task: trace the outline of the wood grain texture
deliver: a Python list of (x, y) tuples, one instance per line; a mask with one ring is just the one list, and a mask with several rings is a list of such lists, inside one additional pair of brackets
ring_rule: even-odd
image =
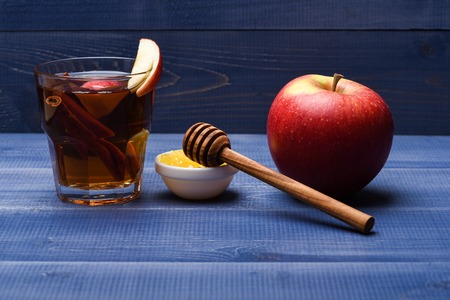
[(247, 300), (298, 299), (341, 299), (358, 300), (363, 298), (368, 300), (389, 299), (448, 299), (448, 275), (450, 271), (450, 263), (332, 263), (314, 264), (305, 262), (289, 263), (272, 262), (267, 264), (255, 263), (211, 263), (133, 263), (47, 262), (31, 262), (29, 263), (5, 263), (0, 265), (0, 296), (6, 299), (43, 299), (48, 300), (71, 299), (132, 299), (196, 299), (200, 300), (223, 299)]
[(240, 133), (265, 133), (266, 119), (270, 105), (278, 91), (290, 80), (300, 75), (311, 73), (327, 74), (342, 73), (348, 78), (369, 86), (381, 94), (394, 112), (396, 134), (450, 135), (449, 69), (450, 19), (448, 15), (450, 5), (449, 1), (394, 1), (346, 0), (337, 2), (332, 0), (300, 1), (281, 0), (219, 1), (139, 1), (125, 2), (117, 0), (93, 1), (44, 0), (39, 2), (28, 0), (1, 0), (0, 5), (0, 132), (40, 132), (32, 68), (39, 62), (72, 56), (110, 55), (134, 57), (139, 37), (154, 38), (161, 47), (164, 63), (164, 74), (157, 93), (153, 132), (166, 133), (183, 133), (193, 122), (204, 121), (216, 124), (227, 132)]
[(181, 0), (161, 1), (130, 1), (126, 2), (119, 0), (91, 1), (87, 0), (73, 1), (45, 0), (37, 2), (30, 0), (1, 0), (0, 30), (58, 30), (177, 30), (182, 29), (216, 30), (303, 29), (417, 29), (450, 29), (448, 14), (450, 3), (444, 0), (432, 1), (393, 1), (349, 0), (336, 2), (332, 0), (301, 1), (279, 0), (253, 0), (245, 1), (231, 0), (226, 2), (214, 0), (185, 1)]
[(127, 31), (19, 32), (0, 32), (0, 132), (39, 132), (40, 128), (32, 70), (34, 65), (40, 62), (64, 57), (105, 55), (118, 56), (135, 56), (139, 37), (151, 37), (160, 45), (164, 63), (163, 75), (157, 89), (154, 114), (153, 132), (166, 133), (182, 133), (192, 124), (201, 121), (212, 123), (229, 133), (265, 133), (267, 113), (276, 94), (290, 80), (300, 75), (311, 73), (327, 74), (342, 73), (347, 77), (373, 88), (385, 99), (393, 112), (396, 134), (450, 134), (449, 65), (445, 63), (449, 58), (450, 31), (321, 31), (298, 30), (268, 31)]
[[(0, 134), (0, 292), (0, 298), (11, 299), (187, 299), (320, 299), (393, 299), (397, 298), (430, 299), (445, 299), (449, 298), (450, 246), (449, 198), (450, 194), (450, 137), (408, 136), (395, 136), (392, 152), (384, 169), (366, 189), (342, 201), (375, 215), (377, 223), (371, 235), (360, 234), (326, 215), (243, 173), (239, 172), (226, 192), (212, 201), (186, 201), (172, 195), (155, 172), (153, 161), (157, 154), (181, 147), (183, 136), (179, 134), (151, 134), (147, 154), (142, 198), (138, 201), (119, 206), (90, 208), (64, 204), (55, 195), (45, 135), (41, 134)], [(271, 168), (275, 168), (269, 154), (265, 135), (230, 134), (232, 148)]]

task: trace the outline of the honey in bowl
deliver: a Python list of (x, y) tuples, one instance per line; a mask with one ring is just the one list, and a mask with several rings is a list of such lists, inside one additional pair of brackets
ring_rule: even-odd
[(205, 167), (195, 162), (190, 159), (184, 154), (183, 150), (179, 149), (180, 150), (175, 150), (164, 153), (159, 156), (159, 161), (164, 164), (171, 166), (187, 168), (205, 168)]
[(184, 153), (180, 148), (179, 150), (174, 150), (160, 154), (155, 159), (155, 170), (162, 178), (167, 187), (176, 195), (182, 198), (193, 200), (199, 200), (210, 199), (216, 197), (226, 189), (232, 180), (234, 175), (238, 170), (230, 166), (225, 163), (218, 167), (205, 167), (191, 160)]

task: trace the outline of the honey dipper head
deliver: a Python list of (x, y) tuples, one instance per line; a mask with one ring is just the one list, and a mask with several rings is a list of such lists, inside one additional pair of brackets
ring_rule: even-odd
[(226, 147), (230, 148), (230, 142), (225, 132), (207, 123), (200, 122), (191, 126), (185, 133), (183, 141), (183, 151), (187, 157), (196, 162), (207, 167), (215, 167), (220, 165), (224, 162), (220, 158), (220, 153), (223, 148)]

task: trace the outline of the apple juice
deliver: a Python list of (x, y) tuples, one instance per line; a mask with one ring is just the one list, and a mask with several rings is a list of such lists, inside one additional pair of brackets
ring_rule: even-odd
[(46, 82), (38, 86), (38, 96), (42, 120), (42, 126), (48, 137), (52, 162), (54, 171), (55, 181), (61, 185), (78, 189), (95, 190), (122, 188), (134, 183), (140, 179), (145, 156), (146, 143), (150, 130), (154, 92), (139, 97), (127, 87), (128, 79), (119, 72), (91, 71), (93, 72), (67, 73), (57, 74)]

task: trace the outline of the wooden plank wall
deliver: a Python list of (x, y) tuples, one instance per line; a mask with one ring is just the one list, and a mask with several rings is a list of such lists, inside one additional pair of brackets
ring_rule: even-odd
[(42, 0), (0, 0), (0, 132), (41, 132), (32, 71), (34, 65), (43, 61), (74, 56), (108, 55), (113, 56), (134, 56), (140, 36), (152, 38), (160, 45), (164, 60), (164, 72), (157, 91), (154, 114), (153, 131), (160, 133), (183, 132), (194, 122), (207, 121), (231, 133), (265, 133), (266, 119), (272, 100), (283, 85), (297, 76), (309, 73), (332, 75), (335, 71), (372, 88), (383, 96), (393, 111), (397, 134), (450, 135), (450, 2), (443, 0), (410, 1), (332, 0), (301, 1), (281, 0), (220, 1), (214, 0), (126, 1), (114, 0), (94, 1)]

